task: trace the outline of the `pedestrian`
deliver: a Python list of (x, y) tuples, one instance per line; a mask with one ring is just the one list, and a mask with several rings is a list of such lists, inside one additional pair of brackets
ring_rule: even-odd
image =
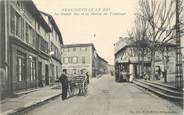
[(160, 66), (156, 66), (155, 75), (156, 80), (160, 80), (161, 72)]
[(158, 80), (160, 80), (162, 71), (159, 65), (158, 67)]
[(62, 85), (62, 100), (65, 100), (67, 97), (68, 84), (67, 71), (66, 69), (63, 69), (63, 72), (59, 78), (59, 80)]
[[(86, 78), (84, 77), (87, 77), (85, 74), (83, 69), (81, 70), (80, 71), (80, 77), (84, 79)], [(79, 87), (79, 94), (80, 96), (83, 92), (83, 87)]]
[(87, 82), (88, 85), (90, 83), (89, 78), (88, 72), (86, 72)]

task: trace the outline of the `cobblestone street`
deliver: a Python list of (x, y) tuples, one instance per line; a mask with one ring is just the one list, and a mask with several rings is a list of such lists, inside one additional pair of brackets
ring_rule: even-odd
[(46, 103), (46, 104), (36, 108), (26, 113), (28, 115), (59, 115), (57, 114), (64, 115), (132, 115), (136, 114), (141, 115), (156, 115), (154, 114), (161, 115), (182, 115), (182, 109), (172, 103), (157, 96), (142, 89), (131, 83), (123, 82), (125, 83), (118, 83), (114, 82), (114, 78), (112, 76), (108, 75), (103, 75), (102, 77), (97, 79), (97, 78), (92, 79), (88, 88), (88, 94), (85, 96), (75, 96), (68, 99), (64, 101), (61, 100), (61, 97), (59, 97)]

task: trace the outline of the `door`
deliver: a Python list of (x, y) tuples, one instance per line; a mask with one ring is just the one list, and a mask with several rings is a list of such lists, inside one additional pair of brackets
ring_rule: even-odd
[(138, 75), (137, 69), (138, 67), (137, 66), (139, 65), (135, 64), (134, 65), (134, 77), (136, 77), (137, 79)]
[(39, 87), (43, 87), (42, 74), (42, 62), (38, 62), (38, 81)]
[(13, 87), (14, 87), (15, 91), (22, 90), (26, 90), (27, 88), (27, 76), (26, 65), (27, 67), (26, 62), (26, 56), (25, 54), (21, 52), (17, 52), (17, 58), (16, 62), (17, 60), (16, 65), (16, 81)]
[(49, 73), (48, 64), (45, 64), (45, 75), (46, 85), (49, 85)]

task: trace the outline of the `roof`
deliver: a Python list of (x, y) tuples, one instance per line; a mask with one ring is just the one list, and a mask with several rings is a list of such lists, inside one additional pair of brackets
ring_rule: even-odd
[(97, 54), (98, 58), (102, 61), (108, 63), (105, 59), (101, 57)]
[[(132, 43), (132, 44), (128, 44), (123, 47), (116, 52), (115, 52), (115, 57), (119, 53), (126, 49), (126, 48), (130, 48), (130, 47), (136, 47), (136, 44), (135, 43)], [(173, 44), (173, 43), (166, 43), (166, 44), (164, 44), (164, 46), (161, 47), (173, 47), (173, 48), (176, 47), (176, 44)], [(156, 42), (157, 45), (161, 45), (161, 43), (160, 42)], [(146, 45), (142, 47), (149, 47), (149, 46), (146, 46)], [(151, 41), (148, 41), (151, 42)], [(144, 45), (144, 44), (143, 44)]]
[(53, 17), (51, 17), (53, 16), (49, 14), (42, 11), (39, 11), (40, 13), (46, 16), (48, 16), (49, 20), (53, 26), (56, 32), (58, 33), (60, 42), (61, 42), (62, 45), (63, 43), (63, 41), (61, 33)]
[(36, 7), (32, 0), (27, 0), (22, 2), (26, 7), (29, 12), (31, 12), (31, 13), (36, 19), (39, 23), (40, 24), (42, 25), (47, 32), (51, 32), (51, 29), (47, 23), (42, 16), (39, 11)]
[(83, 43), (79, 44), (66, 44), (60, 47), (64, 48), (68, 48), (79, 47), (83, 47), (92, 46), (93, 50), (96, 50), (93, 43)]
[(131, 45), (125, 45), (125, 46), (121, 48), (121, 49), (116, 52), (115, 51), (115, 56), (119, 53), (126, 49), (127, 48), (131, 47)]

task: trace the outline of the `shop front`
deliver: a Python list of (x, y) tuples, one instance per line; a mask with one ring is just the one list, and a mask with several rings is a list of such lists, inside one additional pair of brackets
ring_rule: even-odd
[(38, 77), (37, 73), (38, 73), (37, 69), (38, 63), (38, 58), (36, 54), (37, 53), (39, 53), (35, 50), (30, 48), (24, 44), (21, 45), (17, 44), (13, 44), (15, 43), (11, 44), (11, 48), (10, 71), (11, 80), (10, 81), (11, 86), (13, 93), (18, 92), (24, 90), (26, 90), (36, 88), (38, 87)]

